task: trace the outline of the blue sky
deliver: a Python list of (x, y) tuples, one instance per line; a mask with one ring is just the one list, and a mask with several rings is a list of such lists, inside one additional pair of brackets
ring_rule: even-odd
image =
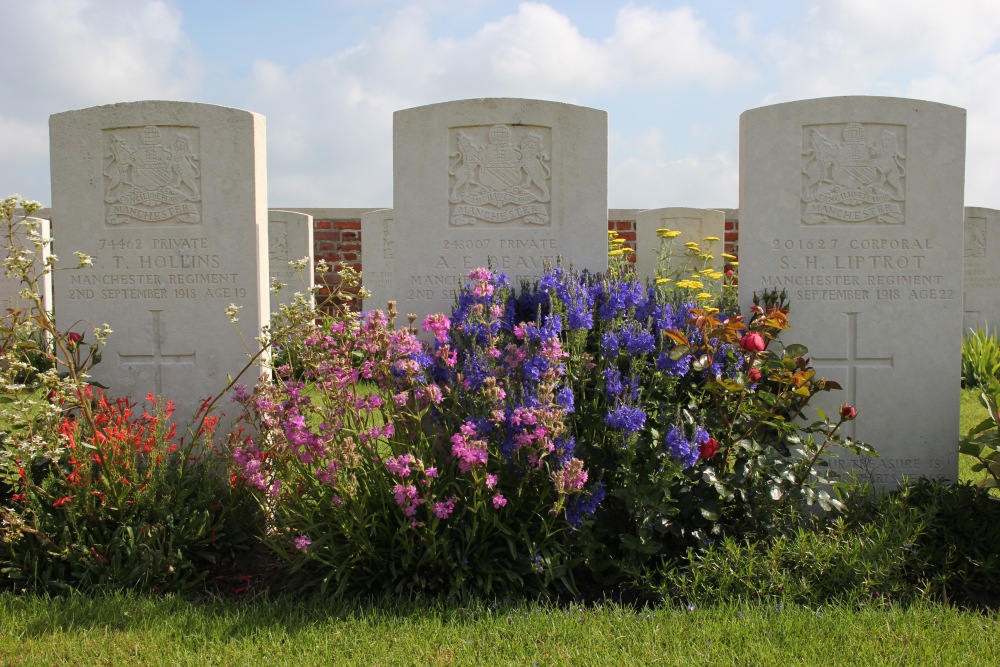
[(392, 112), (413, 106), (474, 97), (531, 97), (591, 106), (609, 112), (609, 206), (624, 208), (738, 206), (738, 117), (745, 109), (797, 99), (854, 94), (911, 97), (957, 105), (969, 110), (966, 205), (1000, 209), (1000, 0), (861, 0), (672, 2), (667, 0), (514, 2), (503, 0), (287, 0), (0, 0), (0, 25), (4, 26), (0, 79), (0, 197), (14, 192), (48, 203), (48, 115), (65, 110), (139, 99), (175, 99), (212, 103), (255, 111), (267, 116), (269, 205), (293, 207), (375, 207), (392, 205)]

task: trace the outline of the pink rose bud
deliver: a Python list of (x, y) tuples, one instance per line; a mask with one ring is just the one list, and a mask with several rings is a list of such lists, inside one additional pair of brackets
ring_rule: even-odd
[(857, 415), (857, 411), (855, 407), (845, 404), (840, 407), (840, 414), (841, 418), (845, 421), (849, 421), (854, 419)]
[(759, 382), (762, 376), (761, 371), (756, 368), (751, 368), (747, 373), (747, 378), (751, 383), (755, 383)]
[(67, 336), (68, 340), (73, 343), (79, 343), (82, 339), (82, 334), (75, 332), (69, 332)]
[(739, 341), (740, 345), (743, 349), (754, 353), (763, 351), (766, 347), (766, 344), (762, 335), (757, 332), (751, 332), (744, 335)]

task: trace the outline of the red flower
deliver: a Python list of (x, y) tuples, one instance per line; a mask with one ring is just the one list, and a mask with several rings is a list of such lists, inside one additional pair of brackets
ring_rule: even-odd
[(755, 383), (759, 382), (762, 376), (761, 371), (756, 368), (751, 368), (747, 373), (747, 378), (751, 383)]
[(755, 353), (763, 351), (766, 347), (766, 344), (762, 335), (757, 332), (749, 332), (742, 337), (739, 342), (740, 345), (744, 350)]
[(857, 411), (855, 407), (845, 404), (840, 407), (840, 415), (843, 421), (848, 421), (853, 420), (857, 415)]
[(719, 450), (719, 446), (715, 438), (711, 437), (701, 446), (699, 453), (699, 458), (706, 459), (712, 458)]
[(73, 498), (71, 495), (66, 497), (60, 498), (53, 502), (52, 506), (55, 508), (61, 507), (63, 505), (71, 501)]

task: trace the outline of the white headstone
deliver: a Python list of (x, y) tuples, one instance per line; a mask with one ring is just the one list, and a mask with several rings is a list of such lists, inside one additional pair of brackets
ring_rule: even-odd
[(395, 298), (395, 247), (394, 214), (393, 209), (383, 209), (361, 215), (362, 264), (362, 284), (372, 294), (364, 300), (363, 306), (365, 310), (386, 309), (388, 301)]
[[(654, 279), (657, 272), (661, 240), (657, 233), (657, 229), (666, 228), (682, 233), (674, 239), (675, 252), (665, 268), (666, 274), (679, 273), (685, 278), (693, 271), (707, 268), (722, 269), (724, 264), (722, 256), (724, 250), (725, 212), (717, 210), (676, 207), (640, 210), (636, 218), (636, 272), (640, 278)], [(714, 256), (710, 260), (697, 259), (685, 251), (684, 243), (695, 242), (700, 244), (701, 250)], [(705, 238), (713, 238), (718, 240), (706, 242)]]
[[(50, 239), (50, 223), (46, 219), (34, 217), (26, 217), (16, 212), (12, 221), (17, 225), (15, 233), (14, 243), (34, 255), (33, 275), (38, 278), (38, 286), (43, 305), (49, 311), (52, 307), (52, 273), (43, 274), (44, 263), (50, 252), (50, 246), (44, 245), (38, 250), (28, 238), (28, 225), (34, 226), (34, 231), (43, 239)], [(6, 315), (6, 309), (30, 309), (32, 304), (20, 297), (20, 292), (28, 286), (17, 276), (6, 277), (4, 270), (0, 269), (0, 316)], [(4, 236), (0, 249), (0, 266), (8, 256), (6, 246), (9, 240)], [(67, 263), (75, 258), (71, 256), (66, 259)]]
[(1000, 257), (1000, 210), (974, 207), (965, 207), (964, 286), (964, 318), (965, 332), (982, 327), (992, 333), (1000, 333)]
[[(191, 419), (203, 400), (223, 390), (229, 373), (235, 376), (248, 361), (248, 352), (224, 310), (231, 304), (242, 307), (238, 323), (251, 346), (269, 317), (265, 137), (263, 116), (220, 106), (182, 102), (144, 101), (103, 106), (55, 114), (50, 119), (52, 205), (57, 247), (68, 259), (76, 249), (93, 257), (93, 268), (81, 271), (79, 285), (58, 274), (55, 283), (57, 321), (63, 326), (76, 321), (112, 327), (102, 362), (93, 368), (92, 376), (116, 394), (141, 400), (150, 392), (175, 402), (180, 423)], [(244, 376), (246, 384), (255, 384), (257, 375)]]
[(493, 269), (507, 273), (515, 287), (521, 279), (540, 278), (547, 263), (554, 265), (558, 257), (578, 268), (602, 271), (607, 269), (607, 114), (603, 111), (560, 103), (523, 99), (477, 99), (448, 102), (399, 111), (394, 114), (394, 206), (396, 237), (396, 295), (400, 314), (415, 313), (421, 321), (426, 314), (439, 311), (449, 312), (454, 302), (454, 293), (470, 270), (492, 263)]
[[(294, 294), (298, 292), (311, 299), (310, 291), (315, 284), (313, 254), (313, 218), (309, 215), (291, 211), (271, 209), (268, 212), (268, 236), (269, 272), (271, 280), (286, 285), (277, 294), (270, 289), (270, 308), (272, 315), (278, 312), (280, 304), (290, 304)], [(300, 271), (293, 268), (289, 262), (302, 260), (306, 259), (306, 266)]]
[(792, 328), (782, 338), (806, 345), (819, 374), (840, 383), (845, 390), (820, 394), (813, 402), (833, 417), (841, 403), (855, 404), (859, 413), (846, 432), (876, 447), (880, 458), (855, 460), (846, 455), (833, 463), (840, 469), (854, 469), (878, 486), (894, 486), (904, 476), (956, 479), (962, 312), (962, 229), (966, 112), (960, 108), (918, 100), (872, 97), (841, 97), (785, 103), (746, 111), (741, 117), (740, 240), (739, 300), (746, 313), (753, 293), (774, 288), (787, 291)]

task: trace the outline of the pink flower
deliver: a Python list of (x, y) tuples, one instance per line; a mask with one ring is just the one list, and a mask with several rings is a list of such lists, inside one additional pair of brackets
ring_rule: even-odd
[(426, 477), (431, 478), (436, 478), (438, 475), (438, 469), (435, 467), (431, 467), (426, 469), (425, 473)]
[(840, 413), (842, 420), (847, 421), (853, 420), (857, 415), (857, 411), (855, 407), (845, 404), (840, 407)]
[(294, 539), (295, 547), (298, 551), (306, 551), (312, 543), (310, 539), (306, 535), (302, 535)]
[(451, 326), (451, 322), (447, 316), (442, 313), (436, 313), (426, 317), (423, 323), (423, 331), (433, 331), (435, 337), (439, 342), (444, 343), (448, 341), (448, 333)]
[(448, 500), (434, 503), (432, 510), (435, 516), (439, 519), (446, 519), (451, 515), (454, 510), (455, 504), (455, 498), (449, 498)]
[(498, 479), (496, 475), (492, 474), (487, 474), (485, 484), (488, 489), (492, 489), (497, 485)]
[(760, 381), (762, 375), (760, 370), (756, 368), (751, 368), (747, 373), (747, 378), (751, 383), (755, 383)]
[(554, 474), (557, 489), (559, 493), (566, 493), (582, 489), (588, 479), (588, 472), (584, 469), (584, 465), (583, 461), (573, 456), (565, 465), (563, 469)]
[(503, 495), (498, 493), (492, 497), (492, 502), (495, 509), (499, 509), (507, 504), (507, 499)]
[(405, 454), (394, 458), (389, 458), (385, 463), (388, 470), (392, 473), (401, 477), (408, 477), (411, 473), (410, 465), (414, 463), (414, 458), (409, 454)]
[(739, 342), (740, 345), (744, 350), (755, 353), (763, 351), (766, 347), (766, 344), (762, 335), (757, 332), (749, 332), (742, 337)]

